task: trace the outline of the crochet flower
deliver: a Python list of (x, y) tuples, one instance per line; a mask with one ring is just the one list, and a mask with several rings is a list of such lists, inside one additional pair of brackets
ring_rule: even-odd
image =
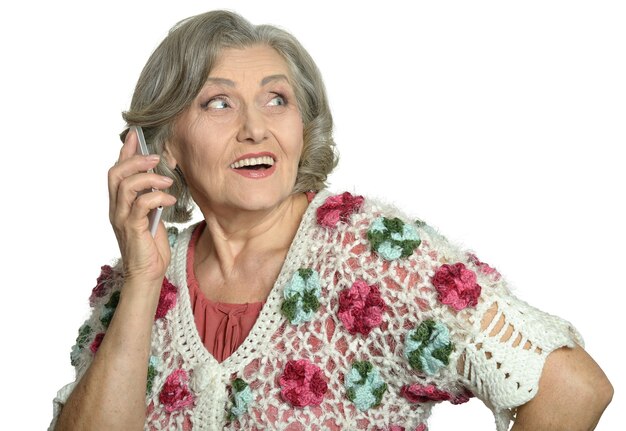
[(151, 394), (154, 380), (157, 374), (157, 370), (159, 362), (159, 358), (155, 356), (150, 356), (147, 374), (147, 378), (146, 393), (147, 395)]
[(171, 226), (167, 228), (167, 232), (168, 240), (170, 247), (174, 247), (175, 244), (177, 240), (179, 232), (178, 228), (174, 227), (175, 226)]
[(459, 311), (469, 306), (475, 307), (481, 292), (481, 286), (476, 283), (476, 274), (472, 271), (466, 268), (463, 263), (456, 263), (452, 265), (444, 264), (438, 269), (432, 278), (432, 282), (438, 292), (438, 297), (439, 301), (454, 308), (455, 310)]
[(372, 250), (376, 252), (386, 260), (392, 260), (410, 256), (416, 248), (420, 245), (421, 241), (415, 226), (411, 224), (407, 224), (398, 218), (389, 219), (385, 217), (380, 217), (373, 221), (367, 234)]
[[(408, 431), (405, 427), (398, 425), (391, 425), (390, 427), (383, 429), (377, 429), (380, 431)], [(427, 428), (425, 424), (420, 424), (412, 431), (427, 431)]]
[(155, 320), (165, 317), (169, 310), (173, 308), (176, 304), (177, 298), (177, 287), (170, 283), (168, 279), (164, 277), (160, 293), (159, 301), (157, 307), (155, 315)]
[(309, 405), (315, 406), (320, 405), (328, 388), (321, 369), (307, 360), (303, 359), (299, 360), (291, 360), (287, 362), (284, 371), (279, 380), (282, 398), (297, 407), (303, 407)]
[(379, 326), (382, 322), (382, 315), (385, 309), (385, 305), (381, 297), (380, 291), (377, 286), (370, 286), (364, 281), (359, 279), (354, 283), (350, 289), (344, 289), (339, 296), (339, 300), (338, 317), (342, 322), (351, 334), (360, 333), (367, 336), (374, 327)]
[(440, 390), (434, 385), (426, 385), (415, 384), (411, 385), (404, 385), (401, 389), (401, 395), (412, 403), (425, 403), (431, 401), (445, 401), (450, 399), (451, 395), (447, 392)]
[(454, 347), (450, 340), (450, 336), (447, 327), (440, 323), (430, 320), (426, 320), (419, 325), (416, 329), (409, 331), (406, 337), (404, 354), (412, 368), (429, 375), (434, 375), (442, 367), (449, 364), (449, 357)]
[(377, 368), (367, 361), (355, 361), (352, 365), (350, 372), (346, 375), (344, 384), (347, 391), (347, 396), (350, 401), (354, 402), (357, 408), (361, 411), (365, 411), (372, 407), (380, 405), (384, 393), (387, 389), (387, 385), (381, 378)]
[(105, 333), (98, 333), (95, 337), (90, 346), (90, 351), (94, 354), (97, 352), (100, 346), (105, 335)]
[(107, 329), (109, 325), (119, 301), (120, 295), (120, 291), (115, 291), (109, 299), (109, 301), (105, 304), (102, 316), (100, 318), (102, 325)]
[(79, 332), (77, 337), (76, 342), (72, 349), (70, 356), (72, 366), (77, 366), (80, 354), (86, 345), (93, 331), (90, 325), (86, 322), (79, 328)]
[(190, 379), (190, 386), (193, 391), (197, 393), (203, 392), (208, 387), (220, 387), (221, 385), (225, 385), (220, 369), (207, 363), (203, 363), (195, 368), (192, 373)]
[(425, 403), (431, 401), (449, 401), (453, 404), (461, 404), (467, 402), (474, 395), (469, 392), (465, 392), (460, 394), (454, 394), (441, 390), (434, 385), (423, 385), (417, 383), (410, 385), (404, 385), (401, 389), (401, 395), (409, 401), (413, 403)]
[(467, 390), (466, 389), (463, 393), (457, 394), (453, 394), (451, 399), (449, 400), (452, 404), (456, 405), (465, 403), (469, 401), (473, 396), (474, 398), (474, 394)]
[(164, 385), (159, 395), (159, 400), (167, 412), (171, 412), (190, 406), (194, 401), (194, 397), (188, 387), (188, 375), (186, 371), (181, 369), (177, 369), (168, 376)]
[(281, 307), (281, 312), (292, 324), (298, 324), (312, 320), (315, 313), (318, 309), (320, 304), (319, 299), (321, 295), (321, 288), (319, 276), (315, 270), (302, 268), (297, 271), (286, 286), (283, 293), (284, 297), (284, 301)]
[(348, 192), (344, 192), (343, 194), (329, 197), (317, 210), (317, 222), (322, 226), (330, 228), (335, 228), (340, 221), (346, 223), (350, 215), (360, 210), (360, 209), (365, 199), (361, 196), (354, 196)]
[(89, 300), (90, 305), (93, 307), (97, 299), (102, 297), (106, 295), (110, 284), (108, 283), (111, 279), (113, 274), (113, 270), (111, 266), (107, 265), (101, 266), (101, 272), (96, 282), (96, 286), (92, 290)]
[(248, 384), (243, 380), (238, 378), (233, 381), (232, 388), (232, 399), (233, 405), (229, 412), (229, 420), (231, 421), (236, 419), (243, 415), (247, 410), (253, 399), (252, 393)]
[(471, 253), (467, 253), (468, 261), (476, 266), (480, 272), (486, 275), (491, 275), (495, 281), (501, 280), (501, 274), (494, 268), (493, 268), (486, 263), (480, 261), (477, 256)]

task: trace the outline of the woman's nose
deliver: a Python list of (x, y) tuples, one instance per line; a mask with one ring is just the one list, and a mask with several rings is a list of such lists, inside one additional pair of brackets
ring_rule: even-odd
[(243, 113), (239, 132), (237, 137), (240, 142), (259, 143), (268, 137), (268, 130), (266, 120), (261, 112), (253, 106), (246, 108)]

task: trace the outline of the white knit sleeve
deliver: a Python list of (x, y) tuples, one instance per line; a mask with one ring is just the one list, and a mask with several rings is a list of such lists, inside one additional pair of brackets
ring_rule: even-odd
[(456, 363), (451, 365), (456, 367), (461, 384), (484, 402), (494, 413), (498, 431), (507, 431), (515, 412), (515, 408), (528, 402), (536, 395), (540, 378), (547, 356), (556, 349), (566, 347), (584, 346), (582, 338), (576, 329), (567, 321), (533, 307), (512, 294), (506, 282), (495, 269), (480, 261), (473, 253), (454, 248), (452, 252), (447, 252), (447, 261), (462, 263), (469, 270), (476, 274), (476, 281), (480, 288), (477, 304), (457, 312), (446, 306), (453, 315), (460, 328), (456, 333), (457, 341)]

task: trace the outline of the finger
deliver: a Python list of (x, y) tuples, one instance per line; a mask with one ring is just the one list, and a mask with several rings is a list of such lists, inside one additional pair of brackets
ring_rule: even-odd
[(108, 174), (109, 206), (109, 211), (110, 219), (116, 210), (117, 199), (119, 192), (119, 185), (124, 179), (136, 174), (148, 171), (148, 170), (153, 168), (158, 164), (159, 156), (152, 155), (150, 156), (143, 156), (137, 155), (118, 163), (109, 169)]
[(137, 153), (138, 138), (136, 133), (133, 128), (129, 128), (122, 146), (119, 153), (118, 158), (114, 166), (109, 170), (108, 175), (109, 203), (109, 217), (112, 221), (112, 216), (115, 211), (115, 204), (114, 199), (117, 194), (117, 186), (123, 177), (116, 175), (116, 167), (126, 160), (127, 160)]
[(139, 144), (138, 142), (138, 138), (137, 134), (135, 130), (131, 128), (127, 134), (125, 138), (124, 144), (122, 145), (118, 159), (118, 163), (127, 159), (138, 153), (137, 150)]
[(120, 183), (115, 201), (115, 209), (111, 216), (112, 220), (116, 226), (120, 227), (128, 217), (135, 202), (145, 190), (158, 189), (164, 189), (172, 185), (172, 180), (167, 177), (152, 173), (141, 173), (126, 177)]
[(136, 232), (149, 232), (149, 221), (148, 216), (150, 211), (159, 207), (159, 206), (166, 207), (174, 205), (176, 201), (175, 197), (165, 192), (159, 191), (154, 191), (140, 196), (134, 201), (130, 212), (127, 219), (127, 227)]

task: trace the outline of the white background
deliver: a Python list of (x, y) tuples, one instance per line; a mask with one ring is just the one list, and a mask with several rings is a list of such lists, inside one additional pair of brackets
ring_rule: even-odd
[[(331, 178), (331, 189), (381, 197), (438, 227), (446, 236), (476, 250), (479, 257), (504, 273), (520, 297), (537, 306), (572, 321), (586, 338), (587, 348), (616, 386), (616, 396), (597, 429), (618, 430), (624, 408), (623, 327), (626, 227), (624, 206), (626, 122), (626, 10), (620, 1), (481, 1), (395, 2), (338, 2), (219, 1), (149, 2), (26, 1), (0, 10), (2, 142), (2, 226), (4, 241), (0, 322), (2, 333), (2, 429), (45, 429), (51, 417), (51, 401), (57, 389), (74, 378), (68, 354), (88, 310), (87, 299), (100, 267), (119, 254), (107, 218), (106, 172), (119, 153), (120, 112), (128, 107), (137, 76), (150, 53), (178, 20), (213, 8), (232, 8), (256, 24), (271, 23), (291, 31), (311, 53), (324, 75), (336, 124), (336, 141), (341, 154), (340, 166)], [(434, 410), (431, 430), (494, 430), (491, 414), (477, 399), (462, 406), (443, 405)]]

